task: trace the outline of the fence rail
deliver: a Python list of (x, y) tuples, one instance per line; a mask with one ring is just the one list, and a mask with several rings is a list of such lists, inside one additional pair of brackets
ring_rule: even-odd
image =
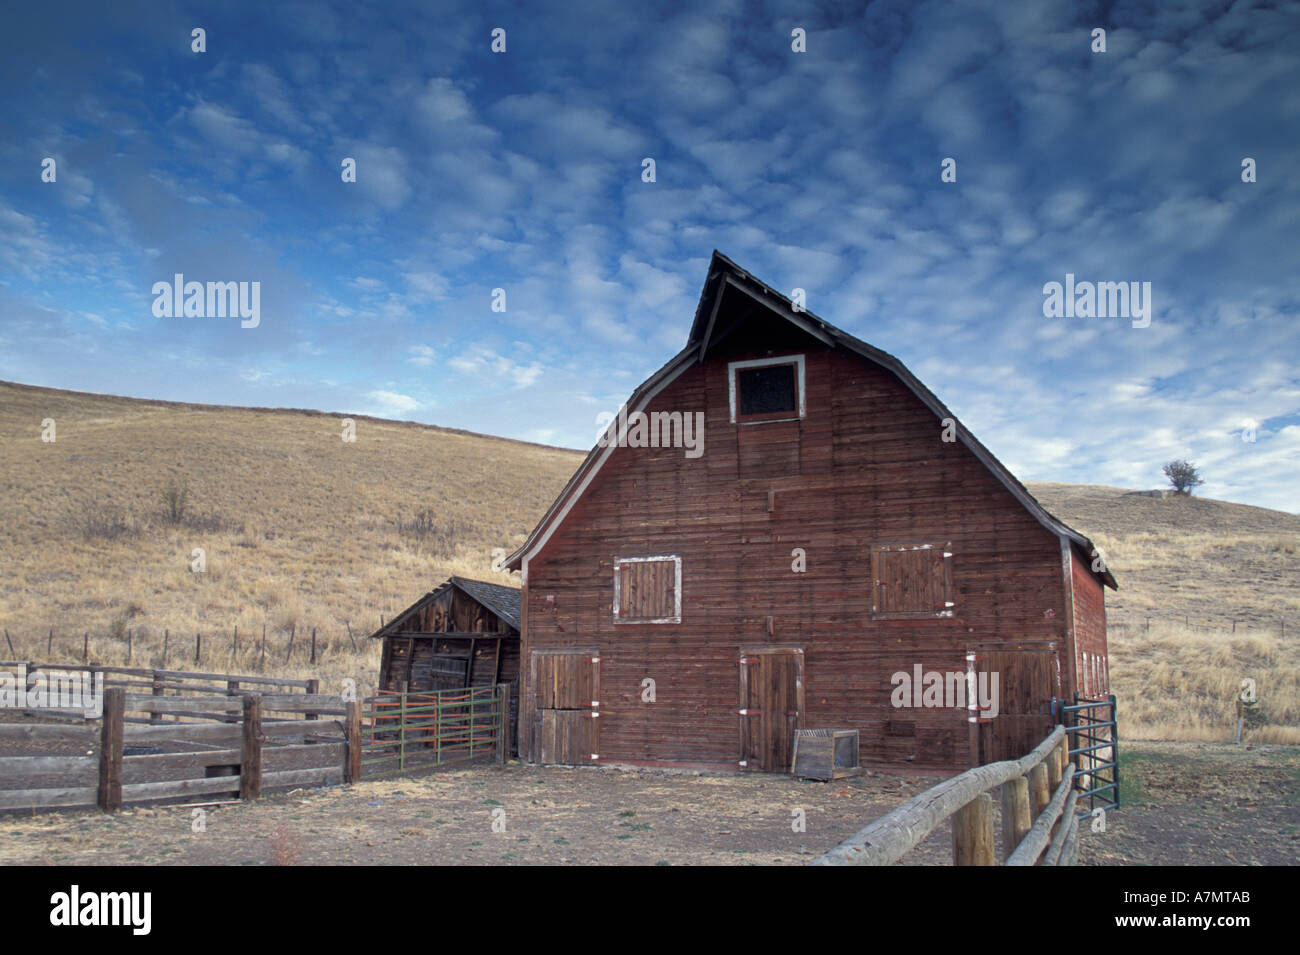
[[(99, 808), (109, 811), (131, 804), (196, 797), (212, 799), (256, 799), (266, 790), (332, 785), (359, 780), (355, 757), (360, 747), (360, 703), (315, 694), (259, 694), (245, 691), (231, 698), (130, 696), (121, 686), (104, 690), (102, 718), (80, 723), (0, 722), (0, 747), (9, 752), (26, 749), (88, 747), (89, 755), (0, 755), (0, 810)], [(179, 713), (208, 721), (170, 723), (128, 726), (126, 713), (132, 711)], [(263, 719), (266, 712), (293, 713), (295, 718)], [(321, 713), (342, 713), (344, 720), (320, 720)]]
[(991, 790), (1001, 786), (1003, 855), (1005, 865), (1072, 865), (1076, 858), (1078, 843), (1078, 819), (1073, 810), (1078, 797), (1073, 785), (1075, 766), (1068, 762), (1065, 726), (1058, 725), (1033, 751), (1022, 758), (975, 767), (929, 789), (868, 826), (813, 861), (813, 865), (893, 865), (946, 820), (952, 818), (953, 865), (997, 865)]

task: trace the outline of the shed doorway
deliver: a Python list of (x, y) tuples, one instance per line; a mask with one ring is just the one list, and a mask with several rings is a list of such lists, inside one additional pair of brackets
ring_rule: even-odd
[(531, 682), (535, 695), (535, 752), (538, 763), (558, 765), (589, 765), (598, 755), (599, 656), (596, 650), (570, 651), (535, 650), (531, 655)]
[(741, 647), (739, 663), (740, 677), (740, 766), (745, 770), (788, 774), (792, 764), (794, 732), (801, 727), (804, 708), (803, 666), (805, 653), (801, 647)]

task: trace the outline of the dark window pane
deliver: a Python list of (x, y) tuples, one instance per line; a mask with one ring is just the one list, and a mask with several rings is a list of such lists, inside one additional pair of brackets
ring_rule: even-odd
[(777, 365), (738, 370), (739, 410), (740, 415), (750, 415), (797, 411), (796, 370), (794, 365)]

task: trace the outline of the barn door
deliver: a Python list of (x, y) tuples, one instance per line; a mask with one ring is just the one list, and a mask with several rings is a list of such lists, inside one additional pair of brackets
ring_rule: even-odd
[(991, 675), (997, 673), (997, 715), (990, 719), (982, 714), (976, 724), (976, 763), (980, 765), (996, 761), (1020, 759), (1041, 743), (1052, 730), (1056, 721), (1052, 711), (1053, 699), (1060, 697), (1060, 681), (1055, 644), (1024, 647), (973, 647), (968, 654), (968, 670), (973, 668), (978, 682), (991, 689), (993, 685)]
[(740, 658), (740, 706), (741, 768), (753, 771), (787, 773), (791, 769), (794, 731), (801, 726), (804, 700), (803, 685), (803, 650), (799, 648), (763, 648), (742, 648)]
[(531, 673), (535, 696), (535, 758), (539, 763), (570, 765), (589, 764), (597, 755), (597, 725), (599, 674), (598, 652), (589, 650), (557, 652), (533, 651), (531, 661)]

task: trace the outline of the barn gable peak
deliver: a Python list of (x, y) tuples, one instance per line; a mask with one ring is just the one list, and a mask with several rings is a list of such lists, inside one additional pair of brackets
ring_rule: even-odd
[[(949, 409), (897, 358), (849, 334), (794, 303), (789, 298), (752, 275), (715, 249), (685, 347), (635, 390), (626, 403), (627, 409), (638, 410), (690, 365), (705, 362), (724, 339), (763, 311), (778, 316), (827, 347), (847, 350), (891, 372), (941, 420), (952, 419), (957, 437), (975, 456), (1044, 527), (1079, 550), (1086, 557), (1096, 552), (1092, 541), (1048, 512), (1013, 474), (959, 422)], [(614, 445), (594, 447), (523, 545), (506, 559), (506, 568), (523, 569), (527, 556), (541, 548), (614, 449)], [(1105, 585), (1117, 590), (1117, 583), (1108, 568), (1093, 572)]]

